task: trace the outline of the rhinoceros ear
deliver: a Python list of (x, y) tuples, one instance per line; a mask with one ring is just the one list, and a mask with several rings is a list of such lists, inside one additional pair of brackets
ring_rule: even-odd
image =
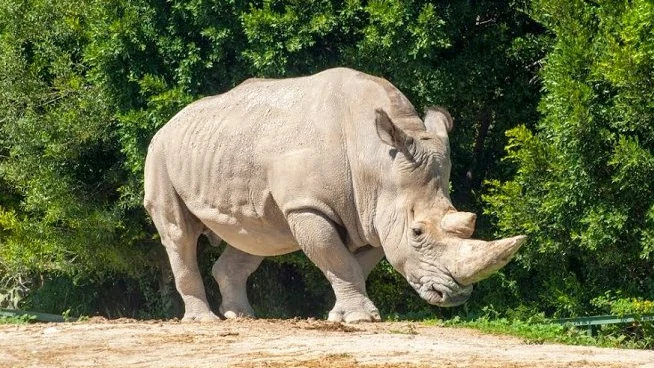
[(413, 143), (413, 139), (409, 136), (401, 129), (394, 124), (386, 112), (382, 109), (375, 109), (376, 116), (375, 121), (378, 136), (383, 142), (395, 148), (405, 154), (408, 159), (412, 157), (410, 147)]
[(445, 108), (436, 106), (436, 107), (427, 107), (424, 120), (425, 126), (427, 131), (434, 133), (440, 136), (447, 136), (447, 133), (451, 131), (453, 127), (453, 120), (450, 114)]

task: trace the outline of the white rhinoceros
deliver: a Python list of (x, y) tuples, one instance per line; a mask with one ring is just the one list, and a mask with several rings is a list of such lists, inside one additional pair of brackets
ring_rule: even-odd
[(467, 300), (474, 284), (505, 265), (526, 238), (521, 236), (489, 242), (471, 239), (476, 215), (456, 211), (448, 195), (450, 167), (448, 132), (452, 127), (452, 117), (441, 108), (428, 109), (423, 122), (405, 96), (388, 81), (349, 69), (337, 68), (306, 77), (278, 80), (252, 78), (224, 94), (195, 101), (177, 114), (151, 140), (145, 166), (145, 206), (155, 223), (170, 260), (175, 282), (185, 304), (184, 320), (209, 320), (218, 318), (209, 309), (197, 263), (196, 244), (201, 233), (230, 243), (212, 268), (223, 299), (219, 310), (226, 318), (254, 314), (246, 296), (246, 280), (265, 257), (301, 250), (321, 269), (333, 288), (337, 300), (328, 317), (330, 321), (376, 321), (381, 318), (365, 289), (366, 276), (384, 255), (426, 301), (439, 306), (455, 306)]

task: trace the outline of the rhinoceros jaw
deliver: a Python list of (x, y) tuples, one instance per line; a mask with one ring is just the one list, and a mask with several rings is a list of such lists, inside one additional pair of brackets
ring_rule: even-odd
[(465, 286), (458, 284), (455, 279), (447, 273), (436, 279), (432, 279), (428, 277), (421, 278), (419, 281), (415, 280), (413, 281), (409, 280), (410, 285), (417, 291), (420, 296), (430, 304), (442, 307), (450, 307), (462, 304), (469, 298), (472, 292), (472, 285)]

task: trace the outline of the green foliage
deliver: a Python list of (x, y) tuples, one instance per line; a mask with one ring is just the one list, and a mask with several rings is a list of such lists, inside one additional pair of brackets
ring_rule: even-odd
[(546, 342), (573, 345), (588, 345), (605, 347), (651, 349), (654, 342), (654, 337), (651, 323), (637, 323), (632, 325), (622, 324), (605, 325), (595, 330), (593, 335), (589, 334), (586, 328), (580, 328), (567, 324), (554, 323), (542, 313), (522, 306), (515, 309), (504, 309), (497, 311), (491, 304), (479, 310), (477, 314), (467, 315), (463, 317), (457, 316), (448, 320), (432, 319), (423, 320), (423, 323), (430, 325), (436, 324), (448, 327), (464, 327), (477, 329), (484, 332), (494, 334), (513, 335), (524, 339), (525, 343), (536, 344), (542, 344)]
[(0, 316), (0, 325), (7, 324), (27, 324), (32, 322), (36, 320), (36, 316), (27, 314), (22, 314), (24, 315), (8, 317), (9, 316)]
[(635, 322), (625, 326), (605, 326), (602, 332), (605, 334), (620, 335), (625, 340), (646, 348), (650, 349), (654, 348), (654, 322), (642, 317), (654, 315), (654, 301), (644, 299), (640, 297), (634, 298), (626, 298), (608, 291), (605, 295), (599, 296), (591, 301), (594, 306), (613, 315), (622, 316), (629, 316), (634, 318)]
[(511, 335), (523, 338), (527, 343), (534, 344), (541, 344), (545, 342), (560, 343), (572, 345), (591, 345), (613, 347), (634, 347), (630, 346), (621, 345), (621, 340), (612, 338), (598, 337), (594, 337), (589, 335), (583, 331), (573, 327), (550, 323), (541, 315), (537, 315), (525, 320), (513, 320), (506, 318), (493, 318), (483, 317), (472, 320), (464, 320), (458, 317), (444, 322), (436, 322), (448, 327), (463, 327), (474, 328), (487, 333)]
[(520, 253), (517, 265), (504, 271), (519, 283), (517, 298), (522, 302), (554, 315), (569, 316), (598, 313), (602, 310), (590, 301), (613, 290), (627, 297), (654, 298), (654, 265), (651, 261), (654, 197), (654, 127), (651, 123), (654, 117), (654, 40), (651, 36), (653, 29), (654, 4), (650, 1), (616, 2), (602, 1), (594, 3), (579, 1), (537, 0), (533, 4), (532, 14), (549, 30), (554, 41), (541, 73), (544, 90), (539, 109), (543, 116), (535, 130), (519, 126), (507, 132), (509, 139), (506, 161), (516, 166), (516, 176), (510, 181), (492, 181), (485, 199), (488, 213), (495, 217), (499, 235), (517, 233), (529, 234), (531, 240)]
[(0, 308), (13, 309), (18, 309), (19, 305), (30, 291), (30, 281), (26, 279), (20, 274), (12, 274), (3, 270), (0, 263)]
[(594, 305), (607, 313), (620, 316), (629, 315), (641, 315), (654, 313), (654, 302), (640, 298), (626, 298), (620, 295), (620, 293), (616, 293), (609, 291), (602, 295), (595, 298), (590, 302)]
[(0, 258), (10, 271), (62, 272), (100, 275), (107, 270), (134, 274), (146, 263), (143, 254), (129, 242), (138, 230), (130, 224), (135, 221), (118, 205), (121, 201), (118, 189), (123, 185), (125, 175), (111, 122), (111, 107), (99, 88), (86, 78), (88, 67), (83, 60), (84, 46), (88, 40), (85, 27), (94, 4), (65, 1), (48, 2), (3, 2), (0, 6), (0, 62), (4, 67), (0, 75), (1, 144), (0, 173), (12, 200), (0, 202), (0, 226), (2, 230)]

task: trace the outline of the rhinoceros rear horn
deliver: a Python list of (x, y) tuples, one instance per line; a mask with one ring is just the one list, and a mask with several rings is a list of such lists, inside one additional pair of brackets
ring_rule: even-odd
[(458, 248), (458, 253), (455, 259), (454, 267), (451, 268), (452, 275), (461, 285), (469, 285), (485, 279), (508, 263), (516, 252), (527, 240), (527, 236), (516, 236), (511, 238), (507, 238), (489, 242), (477, 240), (462, 240), (461, 244)]
[(441, 227), (447, 232), (458, 237), (467, 239), (471, 237), (475, 229), (476, 216), (474, 213), (464, 212), (451, 212), (444, 216), (441, 221)]

